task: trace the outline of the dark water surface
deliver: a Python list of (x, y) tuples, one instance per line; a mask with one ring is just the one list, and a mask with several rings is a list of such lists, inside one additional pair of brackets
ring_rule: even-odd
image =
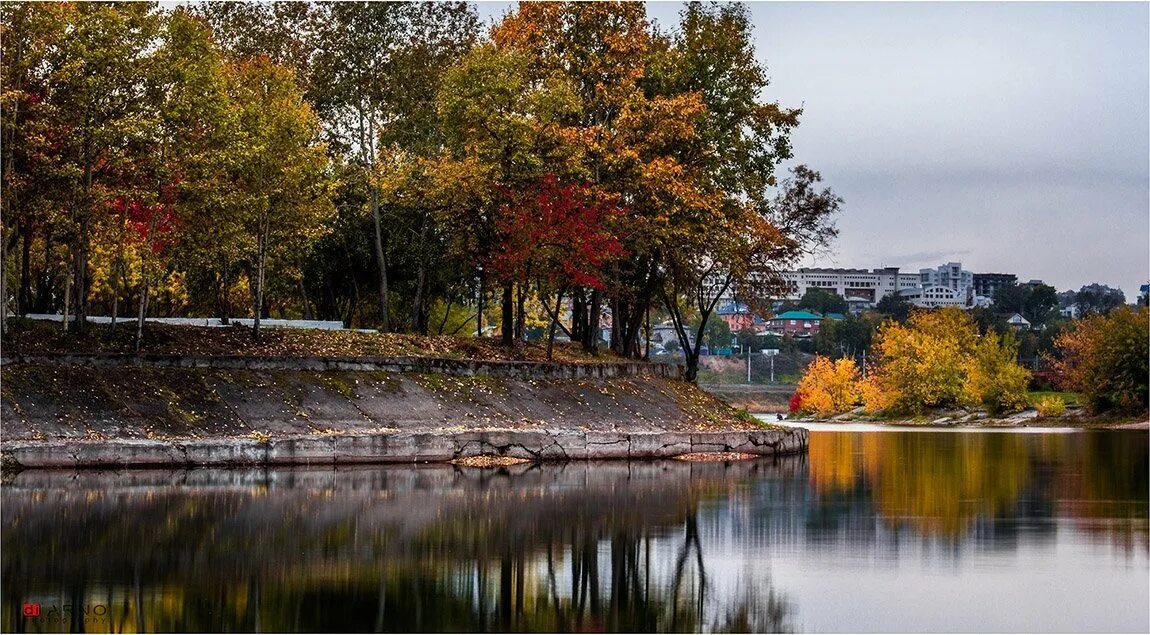
[(1104, 431), (1046, 434), (877, 431), (812, 433), (809, 456), (731, 463), (578, 463), (485, 470), (444, 466), (291, 470), (83, 473), (25, 472), (6, 480), (2, 489), (2, 563), (0, 627), (5, 631), (662, 631), (1131, 631), (1150, 631), (1150, 547), (1148, 543), (1148, 435), (1141, 431)]

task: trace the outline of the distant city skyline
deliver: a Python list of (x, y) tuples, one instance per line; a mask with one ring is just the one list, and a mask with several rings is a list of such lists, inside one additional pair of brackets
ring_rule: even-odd
[[(840, 235), (829, 256), (805, 260), (795, 266), (871, 268), (892, 265), (910, 271), (958, 260), (970, 271), (1015, 273), (1021, 281), (1040, 278), (1062, 292), (1095, 282), (1121, 288), (1131, 303), (1150, 274), (1150, 6), (1144, 3), (822, 3), (748, 3), (759, 60), (766, 63), (771, 83), (762, 97), (805, 110), (793, 140), (795, 158), (783, 167), (806, 162), (846, 201), (838, 223)], [(648, 2), (648, 15), (664, 30), (675, 29), (682, 2)], [(480, 18), (489, 25), (516, 3), (478, 2)]]

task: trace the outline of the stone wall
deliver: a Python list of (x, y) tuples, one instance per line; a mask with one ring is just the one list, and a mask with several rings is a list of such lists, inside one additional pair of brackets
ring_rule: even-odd
[(377, 357), (326, 357), (224, 356), (98, 354), (17, 354), (0, 357), (0, 365), (22, 364), (78, 366), (134, 366), (168, 368), (205, 368), (233, 370), (359, 371), (363, 372), (432, 373), (456, 376), (481, 375), (531, 380), (556, 379), (643, 377), (682, 378), (683, 367), (676, 364), (637, 362), (559, 363), (506, 361), (483, 361), (411, 356)]
[(769, 456), (805, 452), (808, 432), (802, 429), (681, 433), (676, 432), (646, 433), (590, 432), (558, 430), (515, 431), (511, 430), (306, 436), (277, 439), (225, 438), (179, 441), (130, 440), (29, 442), (5, 442), (2, 453), (5, 468), (79, 468), (132, 466), (171, 466), (332, 465), (336, 464), (445, 462), (473, 456), (515, 457), (536, 461), (663, 458), (698, 452), (734, 452)]

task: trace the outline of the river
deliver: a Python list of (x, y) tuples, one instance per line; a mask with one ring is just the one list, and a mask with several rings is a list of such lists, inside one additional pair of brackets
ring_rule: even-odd
[(438, 466), (314, 469), (72, 472), (27, 471), (6, 478), (2, 488), (0, 629), (8, 632), (275, 631), (461, 631), (1142, 632), (1150, 631), (1150, 544), (1148, 540), (1148, 435), (1142, 431), (984, 432), (813, 430), (808, 455), (727, 463), (647, 462), (568, 463), (487, 470)]

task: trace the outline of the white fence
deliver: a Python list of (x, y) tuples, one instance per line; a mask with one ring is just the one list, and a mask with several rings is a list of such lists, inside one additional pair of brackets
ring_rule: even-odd
[[(228, 324), (223, 324), (219, 318), (167, 318), (149, 317), (145, 320), (150, 323), (186, 326), (215, 327), (225, 327), (237, 324), (249, 327), (253, 326), (254, 320), (250, 318), (231, 318)], [(268, 328), (284, 328), (330, 330), (344, 330), (343, 323), (339, 321), (264, 319), (260, 320), (261, 327)], [(35, 320), (62, 322), (64, 317), (60, 314), (29, 314), (24, 317)], [(113, 320), (108, 316), (89, 316), (87, 321), (98, 324), (108, 324)], [(136, 317), (122, 316), (116, 321), (127, 323), (136, 321)], [(69, 316), (70, 321), (75, 320), (75, 316)]]

